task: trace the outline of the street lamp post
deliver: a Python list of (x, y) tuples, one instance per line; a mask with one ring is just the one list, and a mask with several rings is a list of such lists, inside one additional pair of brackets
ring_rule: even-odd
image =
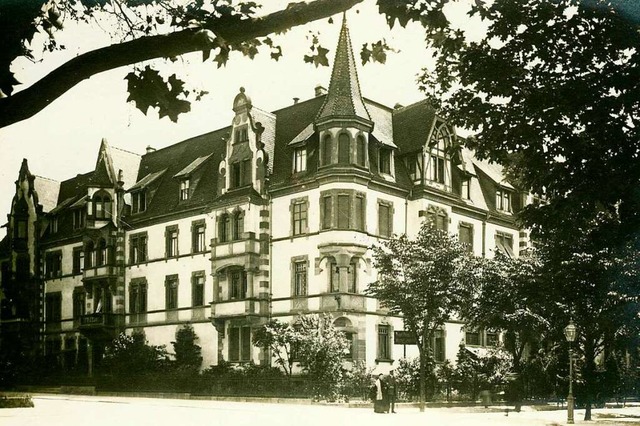
[(572, 386), (573, 376), (573, 363), (572, 344), (576, 337), (576, 327), (571, 319), (570, 324), (565, 327), (564, 332), (566, 339), (569, 343), (569, 393), (567, 399), (567, 424), (574, 424), (574, 399)]

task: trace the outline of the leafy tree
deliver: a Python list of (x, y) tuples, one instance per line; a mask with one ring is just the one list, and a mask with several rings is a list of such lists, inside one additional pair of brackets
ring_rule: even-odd
[(146, 373), (158, 372), (167, 366), (169, 355), (164, 346), (148, 345), (146, 339), (144, 332), (136, 330), (130, 335), (122, 333), (106, 348), (102, 366), (105, 372), (109, 372), (116, 377), (131, 379)]
[(298, 353), (303, 370), (311, 380), (314, 395), (319, 398), (325, 398), (329, 400), (335, 400), (341, 396), (343, 380), (343, 370), (342, 365), (345, 351), (348, 350), (348, 342), (342, 331), (334, 327), (332, 317), (327, 314), (312, 314), (300, 316), (295, 323), (305, 337), (298, 348)]
[(270, 351), (275, 360), (276, 365), (283, 369), (287, 375), (291, 375), (293, 371), (294, 357), (294, 352), (300, 345), (303, 339), (303, 335), (294, 325), (276, 320), (272, 320), (255, 331), (253, 338), (253, 344), (266, 350)]
[(425, 221), (416, 238), (412, 240), (405, 235), (385, 241), (381, 245), (372, 247), (374, 266), (379, 271), (378, 280), (369, 286), (365, 293), (378, 299), (383, 307), (387, 308), (391, 314), (402, 315), (405, 327), (415, 337), (419, 351), (420, 367), (420, 408), (424, 410), (426, 378), (433, 373), (427, 370), (428, 362), (435, 330), (439, 329), (451, 318), (460, 311), (465, 302), (470, 298), (472, 289), (475, 285), (475, 273), (472, 268), (471, 256), (463, 245), (444, 231), (435, 229), (430, 221)]
[[(348, 9), (363, 0), (317, 0), (292, 4), (282, 10), (260, 17), (256, 14), (261, 6), (254, 1), (207, 0), (25, 0), (0, 2), (0, 45), (4, 46), (0, 54), (0, 89), (7, 97), (0, 96), (0, 128), (31, 117), (81, 81), (101, 72), (158, 58), (175, 58), (186, 53), (202, 51), (204, 61), (210, 58), (220, 66), (226, 63), (232, 50), (252, 58), (263, 49), (276, 61), (283, 51), (269, 36), (281, 33), (292, 27), (328, 17)], [(98, 32), (104, 27), (112, 29), (110, 35), (117, 41), (112, 45), (85, 52), (70, 60), (26, 89), (13, 93), (18, 82), (10, 69), (11, 64), (18, 56), (36, 60), (39, 53), (34, 37), (39, 32), (48, 34), (42, 50), (49, 51), (66, 48), (57, 42), (55, 35), (70, 22), (97, 22)], [(129, 97), (145, 114), (149, 107), (157, 108), (161, 117), (166, 115), (175, 122), (179, 114), (189, 111), (191, 100), (199, 98), (202, 94), (189, 89), (176, 73), (164, 79), (152, 65), (136, 68), (127, 76)], [(303, 60), (319, 65), (328, 65), (326, 55), (328, 51), (314, 38), (311, 46), (312, 52)], [(384, 51), (388, 46), (384, 45), (365, 47), (370, 60), (384, 60)]]
[(521, 409), (522, 382), (520, 376), (526, 363), (526, 349), (531, 348), (533, 344), (543, 338), (550, 328), (550, 324), (545, 316), (547, 312), (548, 295), (540, 278), (542, 267), (540, 260), (531, 252), (518, 258), (511, 258), (500, 252), (496, 252), (494, 258), (477, 260), (481, 272), (478, 279), (479, 284), (471, 302), (467, 304), (463, 315), (470, 326), (503, 333), (503, 344), (506, 351), (510, 354), (516, 379), (512, 385), (514, 402), (516, 403), (516, 412)]
[(199, 340), (191, 324), (186, 324), (176, 329), (175, 341), (171, 342), (173, 346), (175, 355), (175, 364), (179, 369), (197, 373), (202, 365), (201, 347), (195, 343)]
[(444, 389), (446, 400), (447, 402), (451, 402), (452, 393), (455, 377), (455, 371), (454, 367), (451, 362), (447, 359), (442, 363), (438, 367), (436, 373), (438, 381)]
[(313, 314), (299, 316), (292, 324), (286, 324), (277, 320), (273, 320), (261, 327), (254, 336), (254, 345), (270, 350), (275, 357), (275, 363), (291, 376), (294, 360), (299, 362), (303, 372), (308, 375), (311, 382), (312, 390), (315, 397), (336, 400), (342, 394), (343, 379), (344, 372), (342, 366), (345, 351), (348, 349), (348, 342), (343, 332), (334, 326), (332, 317), (327, 314), (319, 315)]

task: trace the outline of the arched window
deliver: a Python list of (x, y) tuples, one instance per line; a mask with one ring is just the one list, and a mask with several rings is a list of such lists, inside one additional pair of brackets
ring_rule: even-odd
[(450, 157), (451, 135), (448, 129), (445, 125), (442, 125), (435, 130), (429, 145), (430, 147), (429, 160), (427, 176), (431, 181), (450, 186)]
[(338, 140), (338, 164), (349, 164), (350, 160), (350, 139), (348, 135), (344, 133), (340, 133)]
[(107, 247), (106, 242), (104, 239), (100, 239), (97, 246), (95, 253), (96, 255), (96, 259), (95, 266), (102, 266), (106, 264), (108, 259), (107, 252)]
[(218, 236), (220, 242), (226, 242), (230, 240), (230, 219), (229, 215), (225, 213), (225, 214), (221, 215), (218, 222)]
[(111, 198), (109, 194), (103, 191), (96, 193), (93, 198), (94, 209), (95, 219), (108, 219), (112, 217), (112, 207)]
[(232, 240), (238, 240), (242, 238), (242, 234), (244, 231), (244, 211), (239, 210), (234, 213), (233, 219)]
[(322, 146), (323, 158), (322, 156), (323, 160), (322, 164), (324, 165), (328, 165), (332, 163), (332, 155), (333, 147), (331, 135), (326, 135), (324, 138)]
[(357, 293), (358, 265), (358, 258), (353, 258), (349, 266), (348, 273), (347, 287), (348, 285), (347, 292), (350, 293)]
[(95, 253), (94, 245), (93, 241), (89, 241), (86, 245), (85, 252), (85, 258), (84, 256), (85, 264), (85, 269), (92, 268), (96, 262), (95, 261), (96, 251)]
[(356, 147), (356, 165), (364, 167), (366, 164), (366, 145), (365, 138), (361, 135), (360, 134), (357, 138)]
[(348, 318), (344, 317), (340, 317), (335, 320), (333, 324), (335, 328), (343, 332), (345, 337), (348, 342), (348, 346), (343, 356), (347, 359), (353, 359), (355, 352), (355, 338), (357, 334), (355, 329), (352, 323)]

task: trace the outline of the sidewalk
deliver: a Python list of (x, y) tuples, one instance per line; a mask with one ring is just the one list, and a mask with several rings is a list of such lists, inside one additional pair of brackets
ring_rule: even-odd
[[(139, 426), (143, 425), (158, 426), (208, 425), (223, 426), (229, 425), (238, 426), (321, 426), (360, 425), (374, 426), (443, 425), (460, 426), (507, 425), (513, 426), (524, 425), (566, 425), (566, 410), (538, 411), (530, 407), (524, 407), (521, 413), (497, 411), (497, 407), (475, 407), (470, 411), (469, 407), (449, 408), (428, 408), (422, 413), (417, 408), (400, 406), (397, 414), (376, 414), (370, 409), (350, 409), (344, 406), (316, 405), (300, 405), (284, 403), (275, 404), (246, 402), (94, 396), (66, 395), (33, 395), (34, 408), (0, 409), (0, 425), (5, 426), (29, 426), (33, 425), (62, 426)], [(593, 422), (583, 422), (584, 410), (577, 410), (575, 414), (576, 424), (640, 426), (640, 407), (593, 409)]]

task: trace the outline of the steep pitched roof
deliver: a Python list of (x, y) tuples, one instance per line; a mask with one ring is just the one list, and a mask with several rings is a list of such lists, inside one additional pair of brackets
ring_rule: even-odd
[(320, 122), (334, 118), (360, 118), (370, 123), (371, 119), (362, 97), (358, 80), (356, 66), (345, 16), (344, 15), (340, 34), (337, 46), (328, 93), (322, 106), (316, 118), (316, 122)]
[(60, 182), (39, 176), (36, 175), (34, 181), (34, 188), (38, 197), (38, 203), (41, 204), (45, 213), (54, 209), (57, 203), (60, 190)]
[(141, 159), (140, 154), (133, 153), (117, 147), (111, 147), (110, 152), (113, 165), (116, 176), (121, 169), (122, 171), (122, 178), (125, 188), (135, 183)]
[(394, 142), (400, 149), (402, 153), (406, 153), (421, 150), (428, 140), (436, 118), (436, 111), (426, 99), (393, 111), (393, 130)]

